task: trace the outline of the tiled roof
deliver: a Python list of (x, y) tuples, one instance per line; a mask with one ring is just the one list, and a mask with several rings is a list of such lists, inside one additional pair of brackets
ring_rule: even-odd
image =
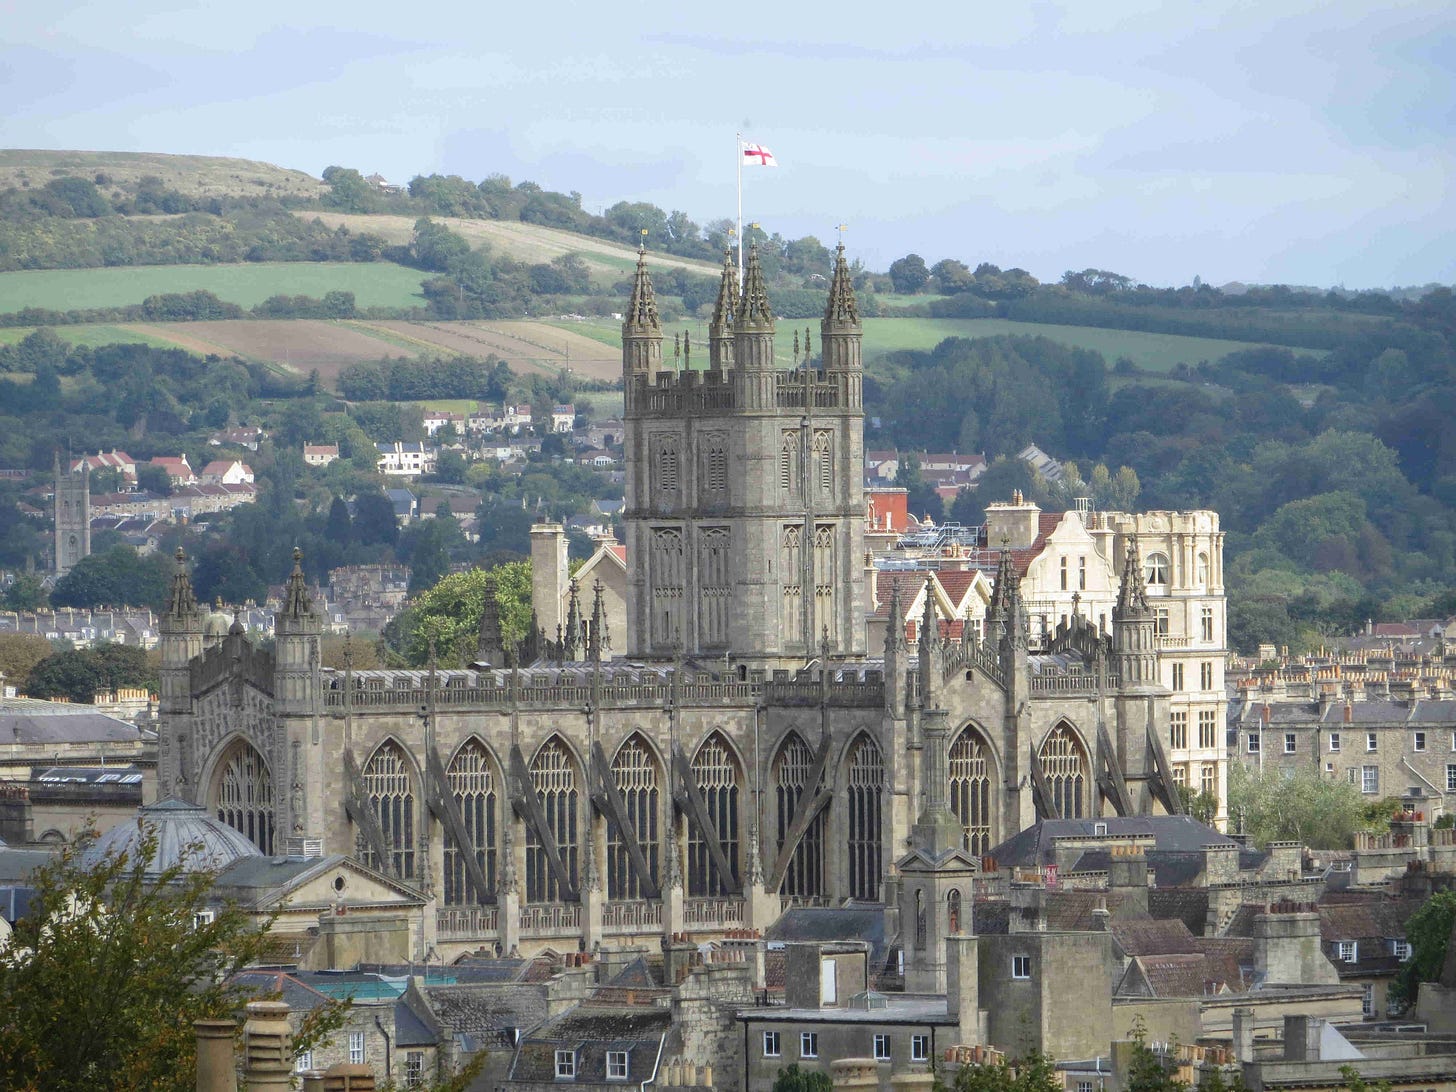
[(1046, 899), (1045, 916), (1047, 929), (1054, 931), (1087, 931), (1096, 928), (1097, 918), (1094, 912), (1103, 907), (1113, 916), (1124, 913), (1131, 917), (1147, 918), (1146, 912), (1123, 906), (1129, 892), (1113, 889), (1108, 891), (1086, 890), (1048, 890)]
[(575, 1080), (579, 1083), (600, 1083), (606, 1080), (606, 1055), (609, 1050), (625, 1052), (628, 1056), (627, 1083), (643, 1084), (653, 1076), (661, 1044), (671, 1027), (671, 1009), (655, 1006), (606, 1006), (588, 1002), (578, 1005), (552, 1020), (522, 1042), (512, 1063), (510, 1078), (514, 1081), (551, 1082), (555, 1080), (555, 1051), (567, 1048), (575, 1053)]
[(1197, 951), (1192, 934), (1181, 920), (1148, 920), (1116, 919), (1109, 922), (1108, 929), (1126, 956), (1165, 954), (1189, 954)]

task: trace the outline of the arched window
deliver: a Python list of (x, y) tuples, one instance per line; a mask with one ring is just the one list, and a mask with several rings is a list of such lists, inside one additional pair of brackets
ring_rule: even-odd
[(1039, 749), (1039, 756), (1052, 798), (1057, 817), (1067, 819), (1084, 817), (1085, 788), (1087, 780), (1087, 764), (1085, 752), (1070, 728), (1063, 724), (1057, 726), (1048, 736)]
[(834, 482), (833, 465), (833, 453), (832, 434), (827, 431), (816, 431), (814, 438), (814, 452), (817, 486), (821, 495), (827, 497), (832, 495)]
[(881, 817), (884, 770), (880, 749), (870, 737), (863, 735), (851, 749), (847, 776), (848, 788), (849, 892), (852, 898), (873, 902), (878, 900), (881, 871)]
[(403, 879), (412, 879), (415, 875), (415, 802), (408, 759), (397, 743), (390, 740), (379, 747), (364, 768), (362, 776), (367, 800), (376, 817), (382, 832), (389, 860), (377, 861), (372, 847), (366, 845), (364, 849), (365, 864)]
[[(471, 846), (458, 846), (449, 828), (445, 828), (444, 851), (444, 902), (449, 905), (478, 904), (494, 899), (497, 859), (497, 791), (491, 762), (485, 747), (479, 740), (471, 739), (458, 750), (447, 770), (448, 788), (460, 812)], [(486, 891), (473, 891), (466, 871), (464, 854), (473, 852), (489, 887)]]
[[(773, 768), (773, 782), (775, 787), (777, 820), (777, 846), (782, 852), (800, 800), (806, 793), (812, 797), (819, 787), (807, 781), (815, 763), (813, 752), (797, 734), (792, 732), (781, 748)], [(782, 881), (781, 892), (789, 896), (816, 897), (823, 893), (824, 832), (826, 811), (821, 809), (800, 840), (792, 855)]]
[(779, 476), (781, 491), (786, 500), (797, 493), (799, 470), (799, 437), (797, 432), (784, 432), (779, 455)]
[[(700, 747), (691, 764), (693, 780), (706, 805), (707, 814), (718, 834), (723, 855), (731, 868), (738, 868), (739, 834), (738, 800), (740, 777), (739, 766), (724, 738), (714, 732)], [(694, 897), (728, 895), (738, 888), (737, 875), (720, 876), (708, 846), (701, 833), (690, 824), (687, 857), (687, 896)]]
[(219, 820), (246, 836), (267, 856), (274, 853), (274, 800), (271, 775), (258, 750), (240, 738), (230, 745), (220, 767), (214, 791), (216, 816)]
[(1144, 564), (1145, 583), (1150, 587), (1158, 586), (1165, 587), (1169, 584), (1169, 561), (1167, 555), (1159, 552), (1148, 555)]
[(1210, 574), (1209, 554), (1201, 552), (1197, 555), (1196, 564), (1196, 581), (1199, 586), (1205, 587), (1209, 584)]
[[(635, 733), (620, 748), (612, 763), (611, 776), (624, 802), (628, 822), (646, 860), (654, 885), (658, 883), (659, 841), (659, 781), (657, 764), (644, 741)], [(642, 899), (642, 884), (632, 865), (627, 845), (614, 824), (609, 824), (607, 847), (608, 899)]]
[[(833, 600), (835, 577), (834, 550), (834, 529), (830, 526), (818, 526), (815, 531), (813, 560), (815, 585), (815, 616), (819, 630), (827, 626), (829, 634), (833, 636), (837, 631)], [(818, 634), (807, 634), (806, 639), (817, 640)]]
[(917, 889), (915, 893), (915, 949), (920, 950), (925, 950), (927, 939), (927, 925), (925, 899), (923, 890)]
[(801, 526), (789, 525), (784, 528), (782, 538), (782, 576), (784, 600), (783, 635), (787, 643), (794, 644), (807, 639), (803, 632), (802, 597), (804, 531)]
[(948, 934), (953, 935), (960, 933), (961, 899), (960, 890), (952, 889), (947, 896), (947, 912)]
[(992, 767), (989, 751), (984, 740), (974, 728), (966, 727), (950, 747), (949, 760), (950, 806), (963, 827), (963, 847), (975, 857), (985, 856), (992, 844), (993, 822), (991, 797)]
[[(548, 829), (572, 887), (577, 885), (578, 851), (578, 778), (575, 765), (564, 744), (553, 736), (537, 753), (529, 767), (532, 784), (544, 812)], [(533, 825), (528, 824), (526, 849), (527, 901), (560, 901), (565, 895), (558, 879), (551, 867), (546, 849)]]

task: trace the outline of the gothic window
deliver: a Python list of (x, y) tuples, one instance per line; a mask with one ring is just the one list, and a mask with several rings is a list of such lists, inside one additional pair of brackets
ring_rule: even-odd
[(725, 646), (728, 640), (732, 588), (729, 573), (730, 529), (711, 527), (699, 531), (699, 623), (701, 643), (705, 646)]
[(818, 627), (827, 626), (831, 636), (837, 632), (833, 607), (833, 600), (835, 573), (834, 556), (834, 529), (830, 526), (821, 526), (816, 529), (814, 544), (815, 618)]
[(702, 438), (702, 485), (706, 499), (719, 502), (725, 501), (728, 487), (727, 474), (728, 460), (726, 446), (726, 435), (722, 433), (709, 433)]
[(782, 441), (779, 457), (779, 477), (782, 496), (787, 499), (792, 497), (798, 492), (799, 466), (799, 434), (787, 431), (782, 434)]
[(652, 615), (650, 627), (654, 645), (670, 645), (681, 636), (679, 622), (685, 583), (685, 569), (682, 532), (673, 528), (657, 528), (652, 531), (652, 552), (650, 560), (650, 574), (652, 589)]
[(260, 754), (248, 743), (239, 739), (230, 746), (220, 768), (215, 791), (217, 819), (243, 834), (259, 848), (265, 856), (274, 853), (274, 802), (271, 776)]
[[(450, 905), (479, 904), (494, 898), (497, 858), (497, 791), (489, 755), (480, 740), (471, 739), (462, 746), (451, 761), (446, 773), (448, 789), (455, 801), (471, 844), (463, 847), (457, 844), (449, 827), (445, 827), (444, 848), (444, 902)], [(464, 858), (465, 853), (473, 853), (489, 888), (485, 891), (474, 891), (469, 881)]]
[(804, 641), (802, 607), (802, 568), (803, 528), (792, 525), (784, 528), (782, 539), (782, 561), (784, 604), (783, 635), (786, 643), (796, 643)]
[[(564, 744), (554, 736), (537, 753), (530, 766), (531, 781), (544, 813), (549, 834), (572, 887), (576, 887), (578, 863), (578, 779), (575, 765)], [(550, 866), (548, 852), (533, 824), (527, 824), (526, 861), (528, 902), (560, 901), (565, 895), (557, 876)]]
[[(693, 780), (706, 805), (707, 815), (717, 832), (723, 854), (730, 867), (737, 869), (738, 845), (738, 797), (740, 778), (739, 767), (728, 744), (715, 732), (700, 747), (691, 764)], [(726, 895), (737, 889), (737, 875), (724, 877), (719, 874), (702, 833), (690, 824), (688, 843), (687, 894), (691, 897)]]
[(1087, 764), (1085, 752), (1070, 728), (1063, 723), (1051, 732), (1041, 746), (1039, 755), (1057, 817), (1067, 819), (1084, 817), (1085, 788), (1087, 779)]
[(676, 437), (659, 437), (655, 447), (655, 454), (657, 477), (655, 495), (663, 504), (672, 505), (677, 503), (680, 485), (680, 476), (679, 455)]
[(833, 465), (832, 434), (827, 431), (816, 431), (814, 438), (814, 452), (817, 487), (823, 497), (833, 496)]
[[(624, 804), (628, 823), (645, 859), (655, 885), (659, 880), (659, 781), (657, 765), (650, 751), (640, 736), (634, 734), (622, 745), (612, 763), (611, 776)], [(614, 824), (609, 824), (607, 847), (608, 898), (616, 900), (641, 899), (644, 895), (640, 879), (632, 866), (627, 844)]]
[(949, 752), (950, 807), (963, 827), (963, 847), (974, 856), (985, 856), (992, 844), (993, 823), (991, 794), (992, 776), (992, 762), (985, 741), (974, 728), (968, 727), (958, 735)]
[(364, 853), (365, 864), (404, 879), (415, 878), (415, 806), (409, 761), (397, 743), (389, 740), (378, 748), (365, 766), (362, 776), (367, 801), (378, 822), (389, 857), (388, 861), (377, 861), (372, 847), (366, 845)]
[[(815, 755), (797, 733), (791, 733), (781, 748), (773, 768), (777, 818), (777, 846), (781, 852), (785, 845), (798, 808), (806, 795), (811, 799), (818, 790), (818, 784), (809, 784), (809, 777), (815, 765)], [(783, 878), (781, 892), (788, 896), (813, 897), (823, 894), (823, 875), (826, 809), (820, 809), (795, 848)]]
[(880, 749), (871, 738), (863, 735), (850, 751), (848, 778), (849, 893), (852, 898), (871, 902), (878, 901), (881, 870), (881, 816), (884, 769)]
[(1153, 553), (1148, 556), (1144, 564), (1145, 572), (1145, 582), (1150, 587), (1159, 586), (1166, 587), (1169, 582), (1169, 561), (1167, 555), (1160, 553)]
[(952, 935), (958, 934), (960, 930), (961, 902), (961, 896), (959, 890), (953, 889), (947, 894), (947, 912), (948, 932)]

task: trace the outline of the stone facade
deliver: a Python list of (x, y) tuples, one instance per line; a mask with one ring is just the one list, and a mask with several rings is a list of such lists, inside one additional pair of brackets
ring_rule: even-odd
[[(1106, 633), (1075, 615), (1034, 652), (1012, 551), (1000, 552), (983, 634), (965, 627), (951, 640), (934, 597), (927, 597), (915, 656), (892, 629), (877, 660), (866, 657), (858, 550), (863, 521), (858, 317), (842, 253), (821, 334), (824, 368), (773, 371), (773, 323), (754, 258), (741, 297), (726, 269), (707, 372), (659, 373), (661, 341), (646, 263), (640, 262), (624, 335), (629, 465), (627, 632), (613, 640), (632, 654), (615, 660), (572, 625), (544, 659), (501, 648), (499, 634), (483, 633), (479, 661), (469, 670), (334, 671), (320, 665), (321, 620), (297, 564), (286, 589), (271, 651), (197, 605), (182, 561), (162, 625), (159, 791), (203, 803), (259, 840), (264, 851), (343, 852), (433, 898), (416, 954), (581, 948), (768, 926), (788, 904), (896, 903), (893, 867), (927, 796), (921, 752), (936, 749), (942, 824), (967, 876), (989, 848), (1043, 816), (1086, 817), (1179, 810), (1165, 742), (1171, 694), (1160, 682), (1155, 615), (1139, 564), (1124, 564)], [(784, 533), (827, 528), (829, 568), (784, 563)], [(679, 535), (675, 593), (664, 597), (658, 531)], [(785, 588), (831, 585), (828, 596), (785, 613)], [(703, 568), (703, 535), (727, 531), (723, 566)], [(678, 489), (668, 499), (657, 485), (665, 451), (676, 456)], [(727, 494), (710, 487), (722, 460), (727, 458)], [(542, 536), (543, 563), (556, 548)]]
[(83, 460), (77, 468), (63, 474), (57, 455), (54, 467), (55, 484), (53, 521), (54, 533), (54, 570), (57, 576), (64, 576), (79, 560), (90, 555), (90, 466)]

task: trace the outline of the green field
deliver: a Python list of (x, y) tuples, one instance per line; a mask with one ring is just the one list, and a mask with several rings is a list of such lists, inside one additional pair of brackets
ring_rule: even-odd
[(59, 310), (102, 308), (139, 304), (149, 295), (207, 290), (224, 300), (248, 308), (274, 295), (306, 295), (318, 298), (333, 290), (353, 291), (358, 307), (410, 307), (424, 304), (419, 287), (427, 274), (391, 263), (333, 263), (289, 262), (228, 265), (184, 265), (0, 272), (0, 313), (35, 307)]
[[(76, 346), (89, 347), (111, 344), (141, 344), (164, 348), (177, 347), (168, 341), (117, 325), (101, 324), (47, 327), (62, 339)], [(15, 344), (34, 331), (35, 327), (16, 327), (12, 328), (0, 328), (0, 344)]]

